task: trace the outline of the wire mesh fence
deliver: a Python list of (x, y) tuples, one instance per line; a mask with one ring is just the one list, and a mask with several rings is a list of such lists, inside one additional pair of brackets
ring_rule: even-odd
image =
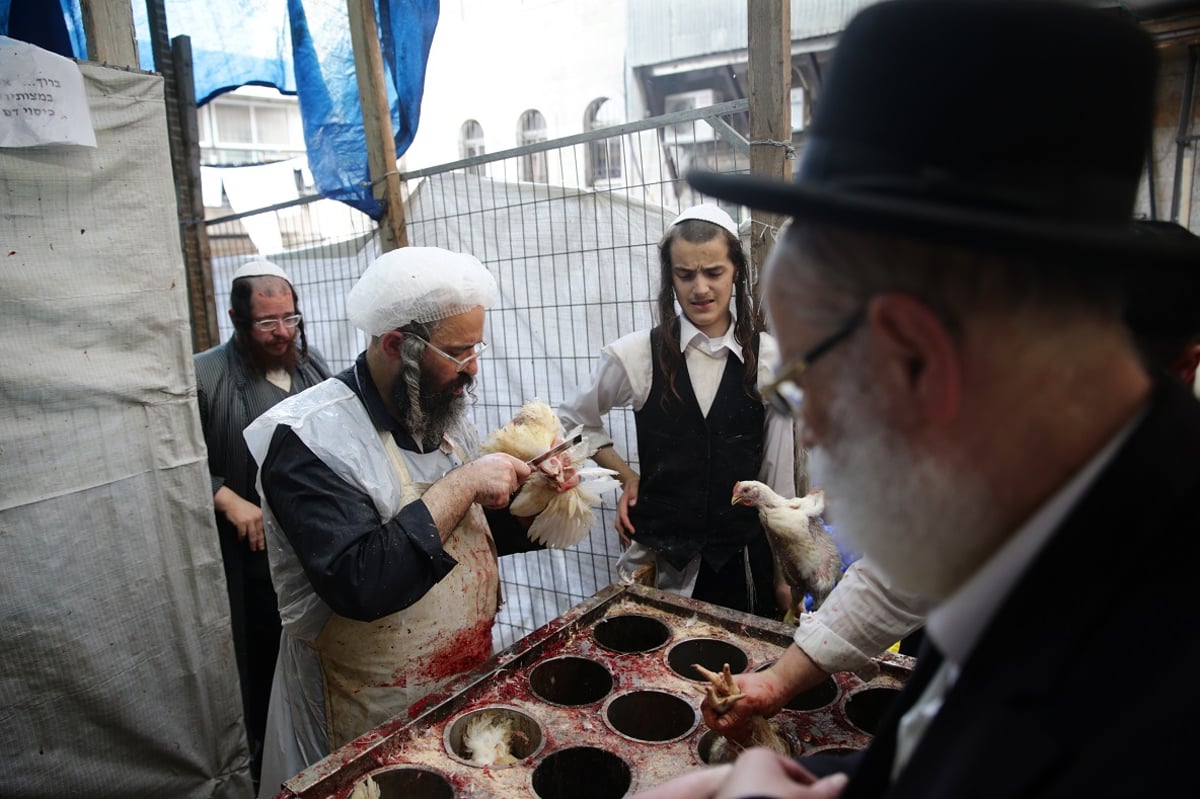
[[(748, 170), (745, 99), (538, 143), (405, 174), (407, 232), (410, 246), (436, 246), (474, 254), (497, 276), (501, 300), (488, 314), (485, 334), (490, 347), (480, 364), (472, 412), (481, 436), (509, 421), (523, 402), (537, 397), (554, 407), (587, 378), (605, 344), (655, 323), (653, 307), (659, 286), (657, 242), (676, 213), (704, 199), (693, 194), (682, 178), (691, 167), (727, 172)], [(228, 337), (227, 288), (234, 270), (256, 252), (246, 233), (254, 224), (278, 227), (284, 250), (261, 254), (285, 267), (297, 289), (309, 344), (319, 349), (336, 371), (349, 366), (367, 341), (346, 319), (343, 298), (379, 250), (373, 223), (360, 213), (326, 200), (306, 199), (210, 221), (208, 229), (222, 340)], [(620, 546), (614, 528), (617, 494), (606, 495), (586, 540), (568, 550), (547, 550), (502, 558), (501, 573), (505, 600), (495, 627), (496, 646), (506, 646), (613, 582)], [(614, 408), (605, 421), (618, 451), (637, 469), (636, 439), (631, 408)], [(739, 207), (726, 207), (735, 220), (742, 216)]]

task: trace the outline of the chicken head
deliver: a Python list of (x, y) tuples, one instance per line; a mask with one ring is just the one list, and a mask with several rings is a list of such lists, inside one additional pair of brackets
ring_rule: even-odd
[(757, 481), (740, 481), (735, 483), (731, 500), (731, 505), (744, 505), (748, 507), (758, 507), (762, 496), (761, 486), (763, 485)]

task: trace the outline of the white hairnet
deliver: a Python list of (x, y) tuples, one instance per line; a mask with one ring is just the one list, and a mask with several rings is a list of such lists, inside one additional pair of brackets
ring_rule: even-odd
[(371, 336), (377, 336), (412, 322), (429, 323), (465, 312), (477, 306), (491, 307), (498, 298), (498, 288), (494, 278), (475, 256), (434, 247), (404, 247), (382, 254), (369, 266), (347, 295), (346, 306), (349, 319), (355, 326)]

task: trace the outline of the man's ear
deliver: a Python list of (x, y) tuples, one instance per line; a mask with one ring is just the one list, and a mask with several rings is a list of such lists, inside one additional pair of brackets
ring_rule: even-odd
[(404, 339), (404, 333), (397, 330), (390, 330), (380, 336), (380, 348), (385, 355), (390, 359), (398, 361), (402, 360), (402, 346)]
[(957, 414), (962, 399), (963, 379), (962, 353), (943, 322), (928, 306), (911, 295), (900, 293), (883, 293), (872, 298), (867, 307), (867, 323), (873, 334), (873, 368), (877, 370), (874, 378), (883, 382), (893, 409), (912, 424), (946, 422)]

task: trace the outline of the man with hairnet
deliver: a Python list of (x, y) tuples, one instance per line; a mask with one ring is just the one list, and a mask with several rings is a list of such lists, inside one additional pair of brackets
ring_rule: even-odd
[(232, 277), (228, 312), (234, 329), (231, 339), (194, 357), (200, 418), (207, 449), (215, 512), (230, 605), (232, 632), (241, 688), (253, 779), (259, 779), (262, 746), (281, 627), (264, 544), (262, 514), (256, 487), (257, 468), (241, 433), (252, 420), (279, 402), (326, 379), (331, 374), (321, 354), (308, 346), (297, 294), (288, 276), (278, 265), (259, 258), (243, 264)]
[(464, 412), (482, 351), (485, 311), (499, 295), (494, 278), (475, 257), (436, 248), (406, 247), (382, 255), (370, 265), (346, 298), (349, 320), (371, 337), (367, 348), (349, 369), (268, 411), (245, 430), (246, 440), (259, 463), (268, 550), (284, 628), (269, 715), (261, 794), (271, 797), (285, 780), (337, 748), (400, 713), (457, 675), (483, 664), (492, 654), (492, 628), (499, 597), (498, 554), (532, 548), (521, 524), (504, 509), (531, 468), (505, 453), (473, 458), (478, 436)]

